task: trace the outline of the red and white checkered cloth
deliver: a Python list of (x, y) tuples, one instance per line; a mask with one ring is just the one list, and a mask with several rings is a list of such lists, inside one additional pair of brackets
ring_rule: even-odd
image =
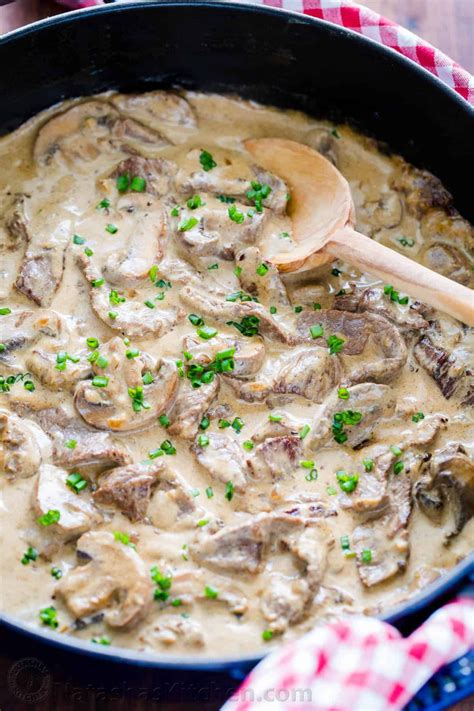
[[(474, 77), (446, 55), (405, 28), (381, 16), (377, 13), (350, 0), (246, 0), (247, 2), (295, 11), (328, 21), (347, 28), (394, 49), (422, 66), (460, 94), (465, 99), (474, 105)], [(86, 7), (103, 4), (103, 0), (57, 0), (62, 4), (73, 8)]]
[(403, 708), (426, 682), (444, 665), (462, 656), (474, 647), (474, 600), (465, 598), (449, 604), (437, 611), (417, 630), (405, 639), (394, 627), (374, 618), (357, 616), (315, 628), (305, 636), (288, 644), (266, 657), (249, 675), (220, 711), (396, 711)]

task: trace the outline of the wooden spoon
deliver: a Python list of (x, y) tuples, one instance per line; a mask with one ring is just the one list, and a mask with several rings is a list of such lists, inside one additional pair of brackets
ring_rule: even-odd
[(284, 272), (306, 270), (340, 258), (378, 277), (410, 295), (452, 316), (469, 325), (474, 326), (474, 291), (438, 274), (358, 232), (354, 229), (355, 211), (348, 182), (336, 168), (318, 152), (306, 146), (290, 140), (275, 138), (245, 140), (245, 146), (259, 165), (281, 177), (288, 183), (291, 191), (289, 210), (293, 225), (293, 238), (297, 244), (290, 252), (278, 254), (269, 260)]

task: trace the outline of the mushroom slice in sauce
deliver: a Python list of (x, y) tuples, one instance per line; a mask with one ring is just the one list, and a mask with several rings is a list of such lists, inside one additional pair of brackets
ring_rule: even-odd
[(116, 539), (113, 534), (107, 531), (93, 531), (83, 535), (77, 542), (77, 554), (79, 561), (86, 561), (68, 572), (57, 585), (56, 592), (65, 602), (74, 617), (81, 618), (99, 612), (103, 612), (105, 621), (110, 627), (117, 628), (131, 627), (137, 624), (146, 614), (152, 602), (152, 585), (149, 573), (144, 563), (134, 548)]
[(42, 462), (51, 455), (51, 444), (48, 438), (38, 426), (30, 420), (21, 418), (6, 410), (0, 410), (0, 472), (4, 473), (7, 478), (24, 477), (30, 477), (37, 473)]
[(34, 505), (36, 514), (40, 517), (47, 516), (50, 511), (59, 511), (59, 520), (48, 527), (48, 533), (50, 532), (56, 537), (67, 540), (72, 539), (95, 527), (102, 522), (102, 516), (92, 503), (87, 492), (77, 493), (68, 486), (67, 481), (69, 472), (62, 468), (48, 464), (41, 464), (36, 486)]
[[(90, 296), (92, 308), (100, 319), (112, 329), (120, 331), (132, 337), (160, 336), (175, 327), (178, 322), (184, 318), (184, 312), (178, 307), (171, 306), (161, 309), (158, 305), (151, 309), (144, 303), (144, 296), (140, 301), (136, 298), (131, 299), (124, 297), (106, 283), (101, 273), (89, 258), (82, 253), (78, 253), (78, 262), (91, 286)], [(117, 296), (112, 295), (114, 291)]]
[(235, 367), (228, 375), (232, 377), (244, 377), (256, 374), (261, 368), (265, 361), (266, 350), (264, 342), (258, 338), (237, 338), (218, 334), (209, 341), (204, 341), (198, 337), (190, 335), (183, 338), (183, 350), (192, 356), (192, 362), (201, 365), (209, 365), (214, 359), (217, 354), (227, 350), (234, 350), (232, 358)]
[(445, 528), (445, 539), (448, 541), (459, 534), (469, 520), (474, 514), (474, 462), (468, 455), (464, 447), (458, 443), (452, 443), (436, 451), (431, 459), (428, 472), (415, 484), (415, 494), (420, 507), (426, 515)]
[[(159, 365), (146, 353), (140, 352), (132, 357), (126, 355), (130, 352), (120, 338), (114, 338), (100, 349), (100, 354), (107, 362), (106, 367), (100, 367), (99, 357), (93, 364), (94, 376), (93, 380), (83, 381), (76, 387), (74, 399), (77, 410), (87, 423), (98, 429), (125, 432), (143, 429), (150, 426), (157, 421), (158, 416), (165, 413), (175, 398), (178, 382), (177, 366), (170, 360), (163, 360)], [(142, 377), (147, 373), (151, 374), (152, 382), (145, 384)]]
[(196, 128), (197, 121), (194, 111), (186, 99), (178, 94), (168, 91), (157, 90), (140, 94), (117, 94), (111, 97), (111, 101), (122, 113), (131, 115), (146, 125), (158, 130), (167, 125), (172, 126), (181, 126), (189, 128)]

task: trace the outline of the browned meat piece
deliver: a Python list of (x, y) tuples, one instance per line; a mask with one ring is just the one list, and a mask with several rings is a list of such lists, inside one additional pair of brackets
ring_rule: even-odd
[(396, 192), (391, 191), (381, 192), (378, 200), (365, 202), (361, 209), (363, 216), (370, 226), (371, 235), (381, 228), (392, 229), (401, 223), (403, 216), (403, 208), (400, 198)]
[(464, 373), (464, 367), (458, 365), (453, 355), (443, 348), (435, 345), (429, 336), (425, 334), (418, 342), (415, 346), (413, 351), (417, 361), (434, 379), (445, 398), (450, 399), (455, 392)]
[(245, 318), (254, 317), (258, 319), (257, 327), (260, 333), (268, 338), (292, 345), (295, 341), (295, 337), (286, 330), (283, 326), (274, 319), (262, 305), (253, 301), (243, 302), (231, 302), (225, 300), (226, 295), (209, 289), (205, 290), (197, 287), (185, 286), (180, 290), (180, 298), (191, 309), (202, 316), (214, 319), (221, 323), (234, 322), (240, 323)]
[(25, 213), (25, 207), (26, 195), (17, 195), (14, 200), (10, 208), (5, 215), (5, 225), (7, 232), (7, 236), (9, 239), (8, 244), (2, 245), (8, 249), (17, 249), (21, 243), (27, 243), (30, 238), (27, 226), (27, 219)]
[(310, 331), (311, 326), (320, 325), (324, 328), (324, 335), (318, 345), (325, 346), (325, 340), (331, 335), (336, 335), (342, 338), (344, 342), (341, 352), (341, 356), (361, 355), (366, 349), (370, 352), (372, 344), (382, 354), (375, 359), (372, 352), (365, 363), (351, 368), (350, 359), (345, 361), (344, 366), (348, 368), (346, 379), (351, 384), (367, 381), (382, 382), (387, 382), (394, 378), (405, 364), (407, 357), (407, 349), (404, 341), (397, 328), (383, 317), (368, 313), (359, 314), (335, 310), (321, 310), (310, 312), (304, 312), (299, 315), (297, 323), (297, 331), (302, 340), (314, 343)]
[(168, 414), (171, 424), (168, 429), (170, 435), (183, 437), (185, 439), (193, 439), (196, 434), (202, 418), (216, 397), (219, 391), (219, 379), (215, 378), (210, 384), (204, 384), (199, 388), (193, 388), (189, 380), (182, 380), (179, 387), (178, 394), (174, 403)]
[(451, 195), (443, 186), (440, 180), (427, 171), (415, 168), (401, 161), (398, 171), (394, 175), (391, 182), (393, 188), (401, 193), (404, 197), (408, 212), (418, 218), (422, 217), (429, 209), (434, 207), (447, 208), (451, 205), (452, 201)]
[(400, 443), (403, 449), (415, 447), (425, 447), (433, 443), (439, 432), (447, 427), (448, 419), (446, 416), (436, 413), (437, 414), (427, 416), (417, 424), (414, 427), (410, 432), (403, 432), (402, 439)]
[(237, 492), (244, 492), (248, 481), (249, 470), (245, 453), (240, 444), (229, 436), (216, 433), (209, 433), (207, 436), (209, 440), (209, 444), (205, 446), (200, 446), (197, 439), (191, 448), (199, 463), (208, 471), (212, 478), (225, 483), (232, 482)]
[(402, 330), (425, 330), (429, 325), (419, 312), (409, 306), (405, 307), (401, 307), (384, 294), (383, 289), (379, 288), (371, 287), (364, 290), (361, 297), (358, 310), (360, 312), (367, 311), (378, 314), (393, 322)]
[(99, 470), (116, 466), (123, 466), (131, 462), (131, 455), (123, 444), (117, 444), (109, 433), (95, 431), (89, 428), (79, 419), (71, 418), (62, 407), (33, 410), (19, 404), (15, 409), (22, 418), (26, 417), (31, 418), (50, 439), (52, 444), (52, 455), (53, 463), (60, 467), (71, 470), (75, 470), (85, 468)]
[(253, 375), (258, 372), (264, 363), (266, 350), (264, 342), (256, 337), (251, 339), (247, 338), (237, 338), (219, 335), (213, 338), (209, 341), (204, 341), (197, 337), (189, 335), (183, 339), (183, 351), (190, 353), (193, 357), (192, 362), (202, 365), (207, 365), (215, 359), (217, 353), (230, 349), (234, 349), (235, 351), (233, 356), (234, 368), (230, 373), (231, 377), (243, 377)]
[(371, 587), (391, 578), (406, 568), (410, 550), (408, 532), (407, 527), (412, 508), (411, 487), (411, 478), (403, 473), (398, 474), (390, 473), (387, 485), (387, 495), (389, 506), (383, 516), (370, 523), (363, 524), (355, 528), (352, 538), (353, 547), (357, 555), (357, 564), (359, 576), (366, 587)]
[(364, 449), (364, 458), (373, 460), (372, 469), (359, 475), (359, 480), (357, 488), (353, 494), (349, 495), (344, 495), (340, 497), (340, 503), (343, 508), (352, 510), (358, 513), (379, 513), (388, 506), (389, 502), (387, 489), (389, 476), (392, 470), (396, 458), (389, 448), (384, 446), (377, 446), (373, 451)]
[[(242, 286), (245, 291), (254, 297), (265, 306), (290, 307), (290, 303), (285, 286), (283, 283), (278, 271), (274, 265), (264, 261), (261, 251), (258, 247), (249, 247), (238, 254), (236, 262), (242, 270), (239, 278)], [(257, 271), (263, 264), (268, 269), (264, 275), (260, 275)]]
[[(82, 251), (77, 251), (77, 260), (89, 284), (98, 283), (97, 287), (91, 286), (90, 296), (92, 308), (100, 319), (109, 327), (133, 337), (161, 336), (168, 331), (172, 330), (177, 323), (184, 318), (183, 310), (172, 306), (165, 308), (158, 308), (150, 309), (144, 303), (144, 298), (132, 301), (126, 298), (118, 303), (111, 303), (110, 298), (112, 290), (110, 285), (103, 283), (102, 274), (88, 257)], [(109, 316), (110, 312), (114, 312), (114, 319)]]
[(184, 478), (179, 474), (171, 470), (168, 465), (162, 469), (156, 482), (150, 503), (148, 507), (147, 517), (156, 528), (166, 530), (182, 528), (191, 528), (194, 532), (196, 525), (196, 521), (204, 518), (207, 512), (197, 505), (197, 501)]
[(100, 513), (91, 502), (88, 493), (85, 491), (78, 494), (69, 487), (66, 482), (68, 472), (64, 469), (48, 464), (41, 464), (39, 471), (39, 476), (37, 480), (34, 502), (35, 513), (39, 516), (44, 516), (51, 510), (57, 510), (61, 514), (58, 522), (48, 526), (48, 532), (66, 541), (73, 539), (101, 523), (103, 518)]
[(415, 484), (415, 494), (421, 510), (439, 525), (444, 526), (446, 542), (450, 540), (461, 532), (465, 525), (474, 514), (474, 463), (460, 443), (452, 443), (434, 453), (429, 465), (429, 471)]
[(178, 94), (168, 91), (157, 90), (140, 94), (117, 94), (111, 98), (111, 102), (124, 114), (129, 114), (146, 125), (158, 130), (165, 126), (181, 126), (195, 128), (197, 124), (195, 113), (187, 100)]
[[(247, 216), (247, 207), (239, 203), (234, 203), (235, 208), (244, 215), (245, 219), (240, 223), (231, 220), (228, 213), (229, 206), (210, 196), (204, 194), (204, 205), (192, 210), (184, 208), (179, 211), (179, 215), (173, 219), (176, 243), (185, 258), (190, 260), (198, 268), (211, 264), (210, 258), (220, 258), (226, 260), (233, 260), (239, 248), (247, 244), (254, 244), (258, 238), (265, 221), (266, 213), (257, 213), (252, 217)], [(180, 226), (191, 219), (196, 219), (197, 223), (190, 229), (181, 230)]]
[(27, 248), (15, 284), (16, 288), (31, 300), (41, 306), (49, 306), (61, 282), (65, 263), (65, 251), (70, 238), (70, 216), (60, 204), (53, 202), (49, 210), (46, 220), (39, 230), (34, 227), (24, 214), (16, 216), (17, 229), (21, 230), (27, 237)]
[[(174, 400), (178, 385), (178, 375), (175, 363), (170, 360), (163, 360), (160, 364), (156, 364), (154, 359), (144, 352), (133, 358), (126, 358), (127, 348), (122, 339), (116, 337), (100, 348), (100, 355), (106, 359), (108, 365), (102, 368), (97, 365), (97, 361), (93, 364), (94, 378), (90, 381), (82, 381), (76, 388), (74, 400), (77, 409), (86, 422), (96, 428), (124, 432), (143, 429), (156, 423), (158, 416), (166, 412)], [(145, 373), (151, 373), (153, 381), (146, 385), (142, 378)]]
[(157, 480), (164, 466), (161, 461), (151, 461), (143, 463), (134, 463), (124, 467), (118, 467), (110, 472), (106, 472), (100, 477), (99, 487), (93, 494), (94, 501), (100, 505), (116, 507), (132, 521), (140, 521), (145, 517), (150, 499), (152, 486)]
[(242, 380), (233, 378), (227, 379), (239, 398), (251, 402), (263, 401), (272, 393), (281, 394), (298, 395), (314, 402), (321, 402), (336, 383), (340, 382), (342, 373), (338, 358), (330, 355), (328, 351), (322, 348), (314, 347), (293, 348), (290, 353), (276, 359), (268, 358), (256, 381)]
[(303, 442), (299, 436), (283, 436), (268, 439), (257, 446), (249, 459), (249, 465), (256, 479), (265, 479), (271, 481), (293, 476), (303, 453)]
[(423, 262), (428, 268), (464, 285), (469, 286), (472, 276), (472, 269), (468, 259), (462, 252), (452, 245), (438, 242), (431, 245), (423, 254)]
[(174, 175), (176, 170), (176, 166), (173, 162), (162, 159), (151, 159), (138, 156), (133, 156), (120, 162), (113, 171), (110, 177), (115, 179), (120, 176), (126, 175), (131, 179), (138, 177), (146, 181), (145, 190), (146, 194), (160, 197), (168, 195), (172, 188)]
[(112, 533), (105, 531), (93, 531), (82, 536), (77, 543), (77, 558), (87, 561), (85, 565), (79, 565), (65, 574), (56, 587), (56, 592), (65, 602), (71, 613), (77, 618), (88, 616), (98, 612), (104, 612), (105, 623), (114, 628), (132, 627), (144, 617), (152, 604), (152, 584), (149, 573), (143, 561), (133, 548), (115, 539)]
[[(389, 386), (370, 383), (364, 383), (348, 388), (349, 396), (347, 400), (340, 400), (337, 392), (329, 396), (316, 418), (315, 423), (309, 435), (309, 446), (314, 450), (326, 445), (336, 445), (337, 439), (333, 439), (342, 429), (347, 439), (338, 443), (354, 448), (371, 439), (376, 429), (383, 425), (383, 421), (393, 415), (395, 407), (395, 398)], [(346, 425), (341, 419), (342, 427), (337, 427), (337, 415), (343, 411), (361, 414), (359, 421)]]
[(35, 423), (27, 419), (21, 418), (5, 410), (0, 410), (0, 470), (7, 478), (24, 477), (29, 477), (37, 473), (42, 461), (50, 455), (51, 447), (49, 439)]

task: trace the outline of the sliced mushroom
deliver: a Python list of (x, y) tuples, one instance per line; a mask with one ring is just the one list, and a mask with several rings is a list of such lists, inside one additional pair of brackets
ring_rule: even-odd
[(2, 317), (1, 325), (2, 329), (1, 339), (5, 348), (0, 355), (0, 361), (10, 366), (14, 367), (16, 352), (34, 343), (42, 336), (47, 336), (54, 339), (60, 334), (65, 323), (64, 318), (54, 311), (22, 309)]
[(444, 188), (440, 180), (427, 171), (415, 168), (400, 160), (399, 167), (394, 173), (391, 182), (392, 186), (404, 196), (406, 205), (409, 213), (418, 218), (421, 217), (433, 207), (448, 208), (452, 202), (452, 198), (448, 191)]
[(77, 542), (77, 558), (87, 561), (84, 565), (79, 565), (64, 576), (56, 587), (56, 593), (62, 597), (70, 611), (77, 619), (103, 611), (106, 624), (114, 628), (133, 627), (145, 616), (152, 603), (152, 583), (144, 562), (133, 548), (116, 540), (111, 532), (104, 531), (94, 531), (85, 534)]
[(47, 459), (51, 454), (51, 441), (35, 423), (27, 419), (21, 418), (12, 413), (5, 410), (0, 410), (0, 471), (8, 478), (20, 477), (24, 478), (32, 476), (37, 473), (43, 460)]
[(205, 643), (204, 635), (204, 631), (201, 623), (183, 616), (182, 614), (160, 614), (159, 618), (156, 620), (150, 628), (146, 628), (140, 635), (139, 639), (140, 643), (155, 649), (159, 646), (165, 645), (167, 647), (180, 642), (187, 647), (203, 647)]
[(445, 538), (447, 542), (460, 533), (469, 520), (474, 514), (474, 463), (461, 443), (452, 443), (434, 453), (429, 466), (429, 471), (415, 484), (415, 495), (421, 508), (425, 514), (445, 529)]
[(134, 463), (127, 466), (116, 468), (110, 472), (106, 472), (101, 476), (98, 489), (93, 494), (94, 501), (100, 505), (116, 507), (132, 521), (140, 521), (145, 517), (150, 499), (152, 486), (157, 481), (164, 464), (160, 461), (150, 461), (143, 463)]
[[(128, 358), (126, 347), (121, 338), (114, 338), (100, 348), (100, 355), (107, 360), (107, 366), (102, 368), (97, 365), (97, 359), (93, 366), (95, 377), (90, 381), (82, 381), (76, 388), (74, 401), (78, 411), (87, 423), (98, 429), (126, 432), (143, 429), (150, 426), (157, 421), (157, 417), (168, 410), (175, 397), (178, 385), (178, 375), (175, 363), (170, 360), (164, 360), (157, 365), (152, 357), (143, 352), (135, 357)], [(149, 384), (143, 383), (143, 376), (146, 372), (151, 374), (153, 381)]]
[[(183, 310), (173, 306), (162, 308), (155, 307), (151, 309), (144, 304), (145, 298), (133, 301), (119, 295), (120, 299), (117, 303), (110, 301), (112, 289), (104, 280), (101, 273), (89, 258), (81, 252), (77, 252), (77, 260), (91, 286), (90, 298), (92, 307), (99, 318), (112, 329), (120, 331), (132, 337), (160, 336), (172, 329), (185, 315)], [(112, 311), (113, 317), (109, 316)]]
[(220, 602), (226, 604), (233, 614), (241, 615), (245, 613), (248, 607), (248, 601), (242, 589), (232, 581), (225, 577), (213, 573), (211, 577), (209, 573), (203, 570), (192, 570), (179, 573), (173, 577), (172, 593), (180, 599), (184, 605), (190, 605), (198, 603), (209, 603), (209, 598), (206, 594), (206, 587), (211, 588), (215, 591), (216, 597), (212, 599), (212, 604)]
[(68, 472), (62, 468), (47, 464), (42, 464), (40, 468), (36, 487), (34, 505), (35, 511), (38, 516), (45, 516), (50, 510), (59, 511), (60, 517), (58, 521), (47, 528), (49, 533), (66, 540), (73, 539), (101, 523), (102, 517), (100, 513), (91, 502), (87, 492), (75, 493), (67, 484)]
[(365, 203), (363, 209), (366, 214), (366, 218), (370, 224), (372, 229), (379, 229), (384, 228), (388, 229), (396, 227), (401, 223), (403, 216), (403, 208), (399, 197), (396, 192), (391, 191), (382, 193), (378, 201)]
[(139, 178), (145, 181), (144, 186), (144, 192), (150, 196), (159, 197), (168, 196), (173, 187), (173, 182), (177, 167), (173, 162), (161, 158), (157, 159), (145, 158), (141, 156), (133, 156), (120, 162), (113, 170), (108, 178), (103, 181), (104, 187), (109, 189), (108, 181), (113, 182), (114, 188), (116, 179), (122, 176), (126, 176), (131, 181), (135, 178)]
[(236, 338), (219, 334), (208, 342), (194, 336), (186, 336), (183, 340), (183, 350), (192, 355), (192, 362), (201, 365), (209, 365), (215, 358), (217, 354), (230, 349), (235, 350), (232, 359), (235, 366), (228, 376), (235, 377), (244, 377), (256, 374), (264, 364), (266, 351), (264, 342), (258, 338)]
[(472, 267), (467, 257), (458, 249), (454, 245), (439, 242), (435, 242), (424, 251), (422, 258), (424, 263), (428, 268), (464, 285), (469, 286), (472, 279)]

